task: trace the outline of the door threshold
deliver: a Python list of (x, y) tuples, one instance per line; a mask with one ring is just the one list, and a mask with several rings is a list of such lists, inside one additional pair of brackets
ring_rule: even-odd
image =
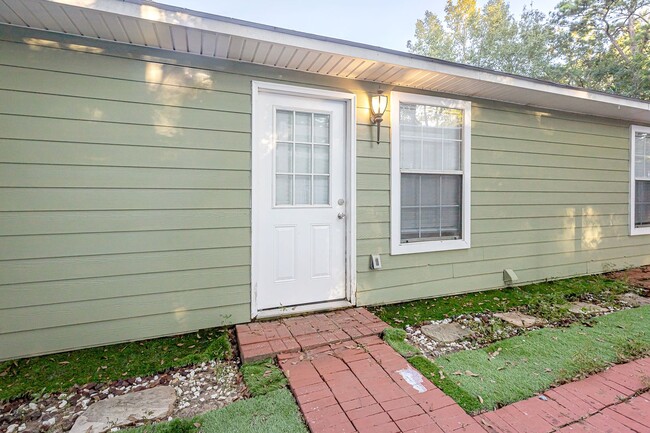
[(254, 319), (260, 319), (287, 316), (320, 311), (348, 308), (355, 306), (347, 300), (339, 300), (337, 301), (332, 301), (308, 304), (289, 307), (283, 307), (258, 311)]

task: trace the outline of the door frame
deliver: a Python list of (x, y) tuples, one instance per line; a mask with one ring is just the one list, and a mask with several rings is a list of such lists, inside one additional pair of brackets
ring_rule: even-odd
[[(252, 81), (251, 152), (251, 319), (296, 314), (333, 308), (352, 306), (356, 304), (356, 95), (352, 93), (268, 82)], [(345, 178), (346, 200), (346, 240), (345, 245), (346, 299), (342, 301), (333, 301), (288, 307), (283, 307), (259, 311), (257, 308), (258, 276), (256, 253), (260, 251), (258, 232), (260, 228), (259, 213), (257, 209), (261, 200), (260, 193), (256, 187), (261, 175), (257, 143), (262, 134), (261, 126), (256, 123), (260, 111), (258, 99), (260, 93), (273, 93), (282, 95), (307, 97), (346, 102), (346, 128), (345, 137), (346, 147)]]

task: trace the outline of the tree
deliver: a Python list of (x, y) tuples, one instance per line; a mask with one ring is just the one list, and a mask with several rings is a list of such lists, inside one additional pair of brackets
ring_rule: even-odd
[(445, 60), (453, 61), (496, 70), (541, 78), (548, 78), (553, 70), (553, 32), (545, 15), (537, 10), (525, 9), (518, 22), (510, 12), (509, 4), (504, 0), (490, 0), (482, 9), (477, 7), (476, 0), (447, 0), (443, 21), (431, 11), (426, 11), (424, 19), (416, 21), (415, 41), (409, 41), (407, 45), (411, 52)]
[(477, 0), (447, 0), (443, 19), (426, 10), (424, 19), (416, 21), (415, 39), (407, 44), (409, 51), (432, 57), (582, 87), (606, 91), (643, 99), (650, 99), (650, 0), (561, 0), (550, 17), (537, 10), (524, 8), (519, 20), (512, 16), (507, 0), (491, 0), (482, 8), (477, 7)]
[(650, 0), (562, 0), (556, 7), (553, 17), (553, 23), (562, 29), (558, 41), (561, 65), (557, 79), (568, 84), (612, 92), (633, 97), (650, 99)]

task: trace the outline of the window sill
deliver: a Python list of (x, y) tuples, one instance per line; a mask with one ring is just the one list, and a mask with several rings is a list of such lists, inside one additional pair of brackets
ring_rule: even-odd
[(650, 235), (650, 227), (632, 227), (630, 230), (630, 236), (645, 235)]
[(426, 241), (409, 243), (391, 242), (391, 255), (396, 255), (421, 253), (456, 250), (465, 249), (469, 249), (470, 245), (469, 241), (461, 239), (457, 239), (453, 240)]

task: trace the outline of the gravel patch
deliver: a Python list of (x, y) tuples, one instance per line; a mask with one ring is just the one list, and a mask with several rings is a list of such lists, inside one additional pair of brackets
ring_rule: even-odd
[(172, 369), (165, 373), (147, 377), (129, 378), (105, 384), (90, 383), (82, 386), (75, 385), (68, 393), (58, 393), (46, 394), (34, 400), (19, 399), (0, 406), (0, 432), (13, 433), (49, 432), (56, 433), (69, 431), (79, 415), (95, 402), (132, 392), (140, 391), (162, 385), (172, 386), (176, 391), (178, 399), (170, 418), (188, 418), (198, 414), (223, 407), (245, 396), (247, 391), (237, 367), (237, 363), (233, 361), (212, 361), (194, 366)]
[[(443, 320), (429, 321), (413, 326), (407, 326), (405, 329), (407, 333), (406, 341), (417, 347), (429, 358), (434, 358), (464, 350), (472, 350), (484, 347), (492, 343), (522, 334), (530, 330), (551, 327), (569, 326), (571, 324), (585, 319), (583, 314), (570, 315), (557, 322), (542, 322), (526, 329), (514, 325), (496, 317), (491, 313), (478, 313), (474, 314), (465, 314)], [(463, 329), (468, 329), (472, 333), (467, 337), (453, 342), (445, 343), (434, 340), (423, 333), (420, 327), (431, 324), (449, 324), (456, 323)], [(582, 301), (599, 305), (599, 311), (588, 315), (594, 317), (633, 307), (624, 297), (618, 297), (612, 302), (604, 302), (600, 299), (590, 294), (586, 294), (581, 297)]]

